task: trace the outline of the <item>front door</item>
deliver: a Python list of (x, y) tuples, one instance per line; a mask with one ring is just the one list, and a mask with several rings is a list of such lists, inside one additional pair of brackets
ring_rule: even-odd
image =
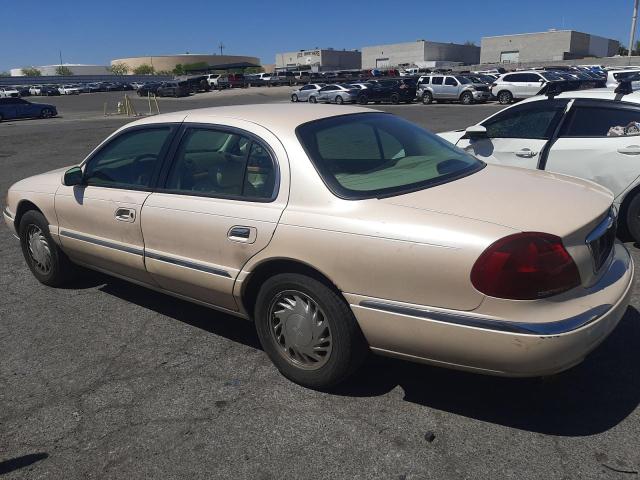
[[(244, 130), (202, 125), (186, 127), (160, 190), (150, 195), (144, 205), (142, 213), (142, 229), (145, 240), (146, 267), (157, 283), (166, 290), (230, 310), (239, 310), (233, 296), (234, 282), (245, 263), (268, 245), (274, 233), (281, 214), (286, 204), (288, 193), (288, 166), (283, 148), (269, 132), (260, 130), (259, 137)], [(246, 124), (254, 133), (259, 127)]]
[(533, 169), (538, 167), (541, 153), (554, 131), (566, 108), (568, 100), (549, 100), (547, 101), (532, 102), (516, 105), (504, 110), (486, 120), (482, 124), (487, 130), (487, 137), (475, 138), (462, 138), (456, 145), (486, 162)]
[(56, 193), (55, 206), (58, 219), (60, 239), (64, 250), (72, 260), (92, 265), (112, 273), (146, 283), (153, 283), (144, 266), (144, 245), (140, 219), (141, 209), (150, 192), (151, 187), (156, 176), (164, 153), (176, 127), (151, 125), (127, 130), (111, 139), (86, 161), (84, 167), (84, 186), (61, 186)]
[(458, 81), (452, 76), (446, 76), (444, 82), (442, 89), (443, 94), (442, 95), (443, 98), (452, 99), (457, 99), (458, 95)]

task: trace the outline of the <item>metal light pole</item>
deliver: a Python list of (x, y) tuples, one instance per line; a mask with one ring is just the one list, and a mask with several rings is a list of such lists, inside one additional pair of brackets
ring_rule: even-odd
[(639, 0), (634, 0), (634, 7), (633, 11), (631, 27), (629, 43), (628, 52), (628, 57), (631, 57), (632, 55), (633, 46), (635, 34)]

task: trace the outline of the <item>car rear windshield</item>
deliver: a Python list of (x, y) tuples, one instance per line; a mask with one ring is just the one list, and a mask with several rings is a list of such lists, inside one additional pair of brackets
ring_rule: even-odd
[(339, 197), (349, 199), (360, 199), (393, 196), (448, 182), (473, 173), (483, 168), (485, 164), (445, 141), (409, 122), (390, 114), (380, 113), (364, 113), (332, 117), (311, 122), (299, 126), (296, 131), (299, 140), (328, 188)]

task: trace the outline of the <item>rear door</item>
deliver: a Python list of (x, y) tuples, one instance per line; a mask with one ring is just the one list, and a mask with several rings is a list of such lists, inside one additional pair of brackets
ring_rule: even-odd
[(561, 130), (559, 137), (550, 150), (546, 165), (547, 170), (571, 175), (592, 180), (610, 189), (617, 197), (637, 181), (640, 174), (640, 108), (635, 104), (598, 100), (575, 99)]
[(440, 76), (434, 76), (431, 81), (432, 89), (434, 98), (443, 98), (444, 91), (443, 89), (444, 77)]
[(528, 168), (538, 168), (541, 152), (551, 137), (564, 113), (568, 100), (555, 99), (550, 100), (527, 102), (506, 109), (481, 123), (487, 130), (487, 136), (479, 138), (462, 138), (458, 141), (457, 145), (482, 160), (491, 163)]
[(283, 147), (271, 133), (255, 125), (239, 121), (230, 121), (235, 127), (200, 124), (185, 124), (181, 139), (172, 156), (173, 160), (162, 176), (161, 187), (146, 200), (142, 214), (142, 228), (145, 240), (145, 256), (147, 270), (161, 287), (178, 294), (229, 310), (239, 310), (233, 295), (234, 283), (243, 266), (249, 259), (267, 246), (273, 235), (288, 198), (288, 162)]

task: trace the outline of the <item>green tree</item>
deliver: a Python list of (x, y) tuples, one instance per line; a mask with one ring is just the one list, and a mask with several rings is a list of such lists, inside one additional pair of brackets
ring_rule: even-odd
[(118, 63), (114, 64), (107, 68), (112, 74), (123, 76), (121, 75), (126, 75), (129, 71), (130, 70), (128, 65), (124, 63)]
[(195, 62), (197, 63), (185, 64), (183, 67), (185, 73), (188, 73), (192, 71), (200, 71), (207, 70), (209, 66), (206, 62)]
[(137, 67), (133, 69), (133, 73), (139, 75), (151, 75), (155, 73), (154, 67), (148, 64), (142, 64)]
[(264, 71), (263, 67), (248, 67), (245, 69), (245, 73), (250, 74), (261, 73), (265, 72)]
[(629, 55), (628, 54), (628, 49), (624, 46), (623, 45), (619, 45), (618, 51), (618, 55), (623, 56)]
[(41, 76), (41, 71), (36, 68), (31, 67), (31, 68), (26, 67), (28, 68), (22, 68), (21, 71), (24, 76), (36, 77)]
[(0, 72), (0, 77), (9, 77), (11, 76), (9, 72), (5, 71), (1, 71), (3, 72)]
[(177, 75), (183, 75), (185, 74), (185, 70), (183, 65), (178, 63), (172, 71), (172, 74)]
[(57, 75), (64, 76), (69, 76), (74, 75), (72, 71), (69, 67), (62, 65), (56, 67), (55, 71)]
[(469, 46), (476, 46), (475, 42), (473, 41), (468, 40), (464, 42), (464, 45)]

